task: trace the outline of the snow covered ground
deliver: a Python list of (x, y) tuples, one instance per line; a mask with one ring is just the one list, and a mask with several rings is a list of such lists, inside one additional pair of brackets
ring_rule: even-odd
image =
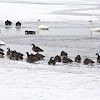
[(78, 99), (85, 100), (99, 100), (100, 96), (99, 94), (100, 92), (99, 87), (100, 89), (100, 74), (99, 76), (100, 70), (100, 65), (99, 68), (90, 67), (90, 68), (87, 66), (78, 66), (80, 65), (74, 66), (75, 67), (69, 65), (59, 66), (58, 65), (54, 66), (50, 66), (38, 64), (28, 64), (24, 62), (23, 63), (10, 61), (4, 61), (5, 65), (4, 63), (3, 65), (0, 59), (0, 63), (4, 66), (0, 67), (0, 87), (1, 91), (0, 94), (0, 99), (7, 100), (5, 99), (14, 100), (34, 100), (32, 99), (39, 100), (49, 100), (53, 99), (64, 100), (66, 99), (71, 100), (80, 100)]

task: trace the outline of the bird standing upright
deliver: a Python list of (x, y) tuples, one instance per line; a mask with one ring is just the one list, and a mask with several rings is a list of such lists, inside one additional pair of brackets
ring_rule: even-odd
[(42, 49), (38, 47), (33, 44), (31, 45), (33, 46), (32, 49), (33, 51), (38, 53), (39, 52), (43, 52), (45, 50), (42, 50)]

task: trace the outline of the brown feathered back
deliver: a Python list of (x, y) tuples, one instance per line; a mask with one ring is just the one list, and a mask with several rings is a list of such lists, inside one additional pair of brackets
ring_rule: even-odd
[(33, 46), (32, 49), (33, 51), (38, 53), (39, 52), (43, 52), (45, 50), (42, 50), (42, 49), (38, 47), (33, 44), (31, 45)]

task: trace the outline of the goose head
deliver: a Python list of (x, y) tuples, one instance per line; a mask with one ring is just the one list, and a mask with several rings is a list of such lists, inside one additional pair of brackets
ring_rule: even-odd
[(29, 57), (29, 53), (27, 52), (26, 51), (27, 57)]
[(97, 52), (95, 55), (99, 56), (99, 54)]
[(92, 20), (88, 21), (92, 23)]
[(9, 47), (6, 49), (10, 51), (10, 48)]
[(33, 45), (32, 43), (31, 46), (35, 47), (34, 43)]

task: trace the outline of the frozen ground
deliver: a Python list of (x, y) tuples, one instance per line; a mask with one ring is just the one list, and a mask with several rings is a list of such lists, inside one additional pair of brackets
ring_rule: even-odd
[[(42, 20), (43, 21), (57, 22), (68, 21), (84, 21), (82, 22), (87, 21), (91, 19), (95, 21), (100, 20), (99, 16), (95, 16), (98, 15), (100, 8), (99, 2), (97, 3), (98, 0), (95, 1), (95, 4), (92, 0), (91, 2), (82, 0), (78, 1), (79, 0), (74, 1), (62, 0), (64, 1), (57, 0), (59, 1), (55, 0), (54, 2), (49, 0), (50, 1), (43, 1), (45, 2), (40, 1), (39, 3), (39, 0), (36, 2), (33, 0), (28, 1), (26, 0), (23, 3), (23, 0), (17, 0), (17, 3), (16, 0), (4, 0), (6, 1), (0, 0), (0, 12), (1, 16), (0, 17), (1, 21), (4, 21), (8, 19), (13, 21), (13, 22), (18, 20), (23, 21), (28, 21), (26, 22), (33, 21), (37, 21), (38, 18)], [(8, 2), (12, 2), (13, 3), (8, 3)], [(96, 10), (98, 11), (95, 11)]]
[[(99, 17), (97, 14), (99, 9), (99, 5), (97, 4), (79, 5), (79, 4), (76, 6), (71, 4), (67, 5), (64, 4), (64, 7), (62, 4), (55, 7), (55, 5), (45, 5), (46, 8), (50, 7), (47, 13), (44, 11), (44, 7), (42, 10), (42, 5), (36, 4), (34, 6), (30, 6), (26, 4), (15, 4), (9, 3), (9, 5), (4, 2), (1, 8), (3, 8), (5, 12), (6, 11), (13, 11), (19, 6), (20, 8), (21, 20), (19, 16), (18, 18), (17, 12), (13, 15), (7, 14), (9, 15), (5, 16), (6, 14), (2, 12), (0, 24), (1, 33), (0, 34), (0, 40), (6, 42), (6, 46), (1, 46), (5, 51), (6, 54), (6, 48), (9, 47), (13, 50), (16, 50), (23, 53), (24, 55), (24, 60), (22, 61), (16, 61), (10, 60), (5, 56), (4, 58), (0, 58), (0, 100), (41, 100), (84, 100), (99, 100), (100, 98), (100, 65), (96, 63), (96, 59), (96, 53), (100, 53), (100, 33), (95, 33), (91, 34), (89, 29), (90, 27), (90, 23), (88, 23), (88, 20), (93, 19), (95, 23), (94, 22), (94, 26), (100, 27), (99, 21)], [(71, 59), (74, 60), (74, 57), (79, 54), (82, 56), (82, 63), (78, 64), (77, 63), (67, 64), (58, 63), (54, 66), (49, 66), (47, 62), (51, 56), (54, 56), (59, 55), (62, 50), (65, 50), (68, 54)], [(31, 48), (31, 43), (33, 43), (40, 47), (45, 51), (42, 54), (46, 55), (45, 59), (34, 64), (30, 64), (25, 61), (26, 55), (27, 50), (30, 53), (34, 53)], [(34, 35), (25, 35), (25, 30), (33, 30), (37, 31), (37, 25), (36, 23), (37, 17), (41, 19), (41, 23), (39, 24), (44, 24), (51, 28), (47, 31), (40, 31)], [(91, 67), (91, 65), (83, 65), (83, 61), (85, 57), (92, 58), (95, 62)], [(35, 16), (31, 16), (27, 15), (29, 17), (25, 18), (23, 13), (22, 15), (23, 7), (24, 7), (28, 6), (29, 14), (35, 14)], [(13, 21), (13, 25), (9, 28), (4, 26), (4, 21), (8, 19), (8, 16)], [(15, 22), (19, 20), (20, 19), (22, 23), (22, 25), (21, 29), (16, 29), (15, 26)], [(38, 14), (33, 13), (31, 9), (36, 7), (40, 7), (42, 12), (40, 13), (37, 8)], [(88, 14), (83, 12), (85, 11), (84, 10), (90, 11)], [(91, 16), (92, 12), (92, 10), (97, 12), (94, 12), (93, 16)], [(14, 8), (15, 6), (14, 10), (11, 10), (13, 6)], [(8, 6), (12, 7), (10, 9)], [(6, 6), (4, 7), (5, 4)], [(65, 8), (67, 7), (68, 9)], [(44, 19), (47, 18), (46, 20)]]
[[(5, 100), (7, 99), (12, 100), (47, 100), (55, 99), (60, 100), (92, 100), (99, 100), (100, 96), (99, 94), (100, 92), (99, 87), (100, 89), (100, 66), (96, 63), (93, 66), (89, 65), (87, 66), (82, 64), (85, 57), (88, 57), (92, 59), (96, 62), (96, 56), (95, 53), (100, 53), (100, 34), (96, 33), (90, 34), (89, 28), (89, 24), (84, 27), (84, 25), (78, 24), (77, 26), (72, 24), (69, 25), (65, 23), (53, 23), (47, 22), (47, 24), (50, 28), (50, 30), (48, 31), (41, 31), (35, 35), (25, 35), (24, 31), (27, 29), (30, 30), (36, 30), (36, 27), (30, 27), (34, 24), (32, 23), (24, 23), (23, 27), (20, 29), (16, 29), (14, 25), (10, 28), (5, 28), (3, 25), (1, 28), (1, 35), (0, 39), (6, 42), (6, 45), (1, 47), (5, 50), (6, 53), (6, 48), (9, 47), (13, 50), (21, 51), (24, 55), (24, 60), (22, 61), (13, 61), (9, 60), (6, 56), (2, 59), (1, 57), (0, 62), (0, 89), (2, 90), (0, 93), (0, 99)], [(73, 60), (76, 55), (80, 54), (82, 57), (82, 63), (80, 64), (74, 63), (70, 64), (66, 65), (68, 64), (57, 63), (56, 66), (49, 66), (47, 62), (51, 56), (56, 56), (57, 54), (59, 55), (62, 50), (64, 50), (68, 53), (70, 58)], [(24, 54), (28, 51), (29, 53), (33, 52), (31, 49), (31, 44), (34, 43), (38, 46), (45, 50), (42, 54), (46, 55), (45, 59), (34, 64), (30, 64), (25, 62), (26, 54)]]

